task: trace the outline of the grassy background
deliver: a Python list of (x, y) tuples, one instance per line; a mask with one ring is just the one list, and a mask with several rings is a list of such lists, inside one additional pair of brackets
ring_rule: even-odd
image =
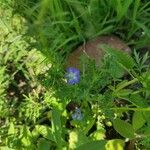
[(130, 45), (136, 48), (140, 48), (149, 45), (150, 30), (149, 32), (150, 23), (149, 20), (150, 2), (146, 1), (136, 0), (128, 0), (124, 1), (116, 0), (104, 0), (100, 2), (99, 0), (86, 0), (78, 1), (66, 0), (62, 1), (58, 0), (53, 0), (33, 1), (29, 1), (16, 1), (15, 4), (16, 12), (23, 15), (28, 21), (28, 33), (34, 36), (38, 42), (36, 44), (41, 51), (47, 55), (47, 52), (51, 60), (55, 59), (61, 61), (61, 56), (68, 54), (73, 48), (89, 39), (105, 34), (114, 34), (120, 37)]

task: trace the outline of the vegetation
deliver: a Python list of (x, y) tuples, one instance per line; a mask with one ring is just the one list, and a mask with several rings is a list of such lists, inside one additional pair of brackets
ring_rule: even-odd
[[(147, 0), (128, 0), (124, 1), (120, 0), (63, 0), (44, 0), (40, 1), (36, 0), (0, 0), (0, 40), (1, 44), (0, 51), (0, 125), (0, 149), (5, 150), (32, 150), (36, 149), (41, 150), (52, 150), (56, 149), (61, 150), (87, 150), (85, 149), (94, 150), (124, 150), (122, 149), (131, 150), (148, 150), (150, 146), (150, 101), (150, 56), (149, 52), (150, 26), (150, 2)], [(117, 36), (124, 40), (130, 47), (132, 51), (131, 55), (125, 53), (111, 48), (106, 45), (101, 46), (105, 52), (101, 66), (98, 68), (94, 61), (83, 56), (80, 62), (82, 69), (70, 68), (66, 70), (65, 66), (67, 59), (71, 52), (81, 44), (100, 35), (113, 35)]]

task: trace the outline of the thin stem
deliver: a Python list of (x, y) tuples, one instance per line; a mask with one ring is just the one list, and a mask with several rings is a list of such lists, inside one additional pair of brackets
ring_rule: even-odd
[(130, 81), (123, 84), (123, 85), (116, 89), (116, 93), (117, 92), (122, 89), (126, 87), (126, 86), (130, 86), (129, 85), (134, 83), (138, 81), (137, 77), (136, 79), (135, 77), (134, 79)]
[(124, 110), (129, 111), (127, 110), (140, 111), (150, 111), (150, 107), (144, 108), (131, 108), (119, 107), (120, 108), (116, 107), (112, 107), (114, 108), (111, 108), (111, 110)]

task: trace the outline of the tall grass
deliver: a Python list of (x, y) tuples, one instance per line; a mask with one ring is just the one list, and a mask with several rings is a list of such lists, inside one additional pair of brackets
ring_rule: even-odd
[(138, 47), (142, 47), (148, 45), (149, 41), (150, 33), (149, 29), (150, 23), (149, 19), (150, 15), (150, 2), (138, 0), (128, 0), (124, 1), (118, 0), (84, 0), (80, 1), (66, 0), (63, 1), (59, 0), (50, 0), (36, 1), (23, 0), (19, 1), (15, 1), (16, 12), (20, 13), (25, 16), (28, 21), (28, 33), (36, 38), (37, 40), (36, 46), (53, 62), (60, 60), (61, 63), (63, 60), (63, 56), (71, 52), (74, 47), (83, 42), (89, 39), (105, 34), (115, 34), (121, 37), (131, 45)]

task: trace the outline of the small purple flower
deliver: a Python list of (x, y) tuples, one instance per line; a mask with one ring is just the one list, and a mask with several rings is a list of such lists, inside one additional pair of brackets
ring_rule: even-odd
[(75, 111), (73, 111), (75, 112), (71, 114), (72, 119), (75, 120), (79, 120), (79, 121), (83, 119), (83, 115), (80, 109), (81, 108), (76, 107)]
[(79, 82), (80, 80), (80, 71), (77, 69), (72, 67), (68, 67), (70, 68), (67, 68), (67, 72), (66, 76), (67, 80), (67, 83), (71, 84), (75, 84)]

